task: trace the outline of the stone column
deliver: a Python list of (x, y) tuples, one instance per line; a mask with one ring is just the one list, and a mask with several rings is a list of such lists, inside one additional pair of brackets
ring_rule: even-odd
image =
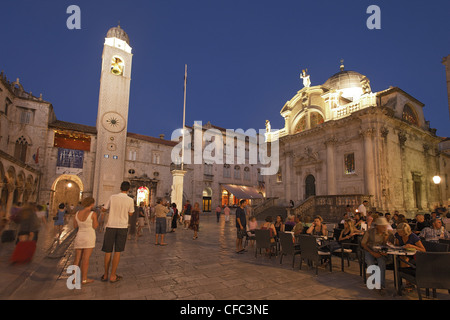
[(183, 203), (184, 178), (185, 175), (187, 171), (181, 170), (175, 170), (171, 171), (173, 178), (172, 190), (171, 199), (171, 203), (176, 203), (178, 211), (181, 212)]
[(7, 186), (8, 192), (8, 196), (6, 206), (6, 216), (9, 220), (10, 213), (13, 203), (14, 194), (15, 188), (14, 184), (10, 183), (8, 183)]
[(283, 181), (285, 186), (285, 190), (286, 202), (289, 202), (292, 198), (291, 187), (292, 181), (291, 177), (293, 172), (292, 173), (291, 163), (292, 155), (293, 155), (292, 151), (287, 151), (284, 153), (285, 159), (285, 174), (283, 177)]
[(371, 195), (375, 196), (375, 171), (374, 162), (373, 145), (372, 138), (374, 133), (374, 129), (370, 128), (360, 132), (363, 138), (364, 152), (364, 172), (365, 188), (365, 192), (367, 195)]
[(336, 184), (335, 160), (334, 158), (335, 150), (335, 145), (337, 141), (337, 139), (333, 136), (325, 141), (327, 158), (326, 161), (327, 183), (327, 194), (330, 195), (337, 195)]

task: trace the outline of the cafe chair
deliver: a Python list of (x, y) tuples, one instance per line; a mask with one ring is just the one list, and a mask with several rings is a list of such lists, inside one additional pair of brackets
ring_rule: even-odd
[(332, 256), (330, 252), (319, 251), (317, 241), (315, 237), (310, 235), (299, 235), (299, 244), (301, 252), (300, 269), (301, 269), (303, 260), (307, 260), (310, 264), (315, 264), (316, 274), (318, 276), (318, 267), (320, 263), (324, 260), (328, 261), (330, 270), (332, 273)]
[(450, 253), (450, 240), (448, 239), (439, 239), (439, 243), (446, 244), (448, 245), (448, 250)]
[(422, 243), (427, 253), (428, 252), (448, 252), (449, 248), (449, 244), (443, 243), (434, 242), (430, 241), (422, 241)]
[(248, 246), (249, 241), (254, 241), (256, 240), (256, 236), (252, 233), (251, 234), (248, 230), (245, 237), (245, 241), (244, 246), (246, 249)]
[(429, 288), (433, 289), (433, 297), (436, 298), (436, 289), (447, 289), (450, 294), (450, 268), (448, 267), (450, 264), (450, 252), (417, 252), (415, 258), (415, 266), (411, 264), (406, 273), (405, 270), (400, 270), (399, 275), (399, 282), (402, 283), (403, 278), (416, 285), (418, 296), (421, 301), (422, 299), (421, 288), (425, 288), (427, 298), (429, 295)]
[(258, 248), (260, 252), (261, 255), (261, 249), (266, 249), (270, 252), (269, 257), (271, 257), (273, 248), (275, 250), (275, 254), (277, 254), (277, 246), (276, 242), (272, 242), (271, 239), (270, 234), (270, 230), (262, 230), (259, 229), (255, 230), (255, 259), (257, 256)]
[(286, 255), (293, 255), (292, 268), (294, 268), (296, 255), (301, 254), (301, 252), (300, 247), (294, 244), (292, 234), (288, 233), (280, 232), (279, 235), (280, 242), (281, 246), (280, 257), (280, 264), (282, 264), (283, 256)]
[(344, 261), (346, 258), (348, 267), (350, 267), (350, 254), (353, 252), (352, 247), (357, 247), (358, 245), (359, 244), (351, 243), (339, 243), (340, 247), (332, 251), (332, 254), (336, 255), (340, 257), (341, 257), (341, 269), (344, 273)]

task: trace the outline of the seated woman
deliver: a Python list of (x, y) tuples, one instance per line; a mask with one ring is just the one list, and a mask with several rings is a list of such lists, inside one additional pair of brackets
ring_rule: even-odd
[(276, 235), (277, 240), (279, 237), (279, 233), (285, 231), (285, 227), (283, 219), (281, 215), (277, 215), (276, 220), (274, 224), (277, 233)]
[(328, 236), (328, 231), (326, 225), (321, 222), (323, 222), (323, 218), (320, 216), (316, 216), (313, 221), (312, 225), (308, 228), (307, 233), (311, 235), (324, 237)]
[[(355, 236), (364, 234), (364, 232), (359, 230), (355, 228), (353, 220), (347, 218), (344, 222), (344, 229), (342, 230), (338, 240), (339, 243), (357, 243), (357, 239)], [(354, 252), (358, 249), (355, 247), (351, 247), (352, 251)]]
[(271, 216), (267, 216), (265, 220), (265, 221), (261, 227), (261, 230), (270, 230), (271, 243), (272, 242), (274, 242), (277, 235), (277, 232), (275, 227), (273, 223), (273, 219)]
[(361, 226), (363, 222), (359, 213), (356, 213), (354, 216), (354, 225), (357, 230), (361, 230)]
[[(419, 236), (412, 232), (410, 227), (408, 223), (402, 222), (397, 225), (397, 231), (395, 235), (395, 239), (394, 244), (397, 246), (401, 246), (406, 249), (408, 248), (418, 250), (416, 251), (427, 252), (423, 245)], [(411, 266), (406, 263), (401, 261), (400, 266), (401, 271), (410, 274), (415, 275), (415, 270)], [(403, 257), (404, 260), (414, 265), (414, 260), (409, 257)], [(409, 291), (411, 290), (412, 284), (407, 281), (405, 289)]]

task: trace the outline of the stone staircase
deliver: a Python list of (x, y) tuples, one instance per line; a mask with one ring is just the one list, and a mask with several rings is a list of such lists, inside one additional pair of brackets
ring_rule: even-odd
[(354, 210), (365, 200), (371, 201), (371, 195), (353, 194), (351, 195), (335, 195), (313, 196), (310, 197), (305, 200), (296, 207), (287, 210), (290, 214), (299, 215), (303, 217), (308, 216), (312, 219), (319, 214), (326, 222), (337, 223), (342, 220), (345, 210), (348, 204)]
[(267, 216), (271, 216), (275, 219), (276, 215), (280, 215), (285, 219), (286, 219), (287, 213), (286, 207), (280, 203), (279, 199), (277, 198), (269, 198), (265, 200), (265, 201), (253, 208), (253, 214), (257, 219), (259, 221), (263, 221)]

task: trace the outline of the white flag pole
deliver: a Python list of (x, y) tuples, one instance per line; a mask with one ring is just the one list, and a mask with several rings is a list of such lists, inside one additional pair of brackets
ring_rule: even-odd
[(184, 170), (184, 150), (185, 144), (184, 146), (185, 139), (184, 137), (185, 133), (185, 126), (186, 108), (186, 97), (187, 79), (187, 63), (185, 66), (185, 70), (184, 89), (184, 97), (183, 116), (183, 129), (182, 136), (183, 134), (182, 141), (182, 145), (181, 170)]

